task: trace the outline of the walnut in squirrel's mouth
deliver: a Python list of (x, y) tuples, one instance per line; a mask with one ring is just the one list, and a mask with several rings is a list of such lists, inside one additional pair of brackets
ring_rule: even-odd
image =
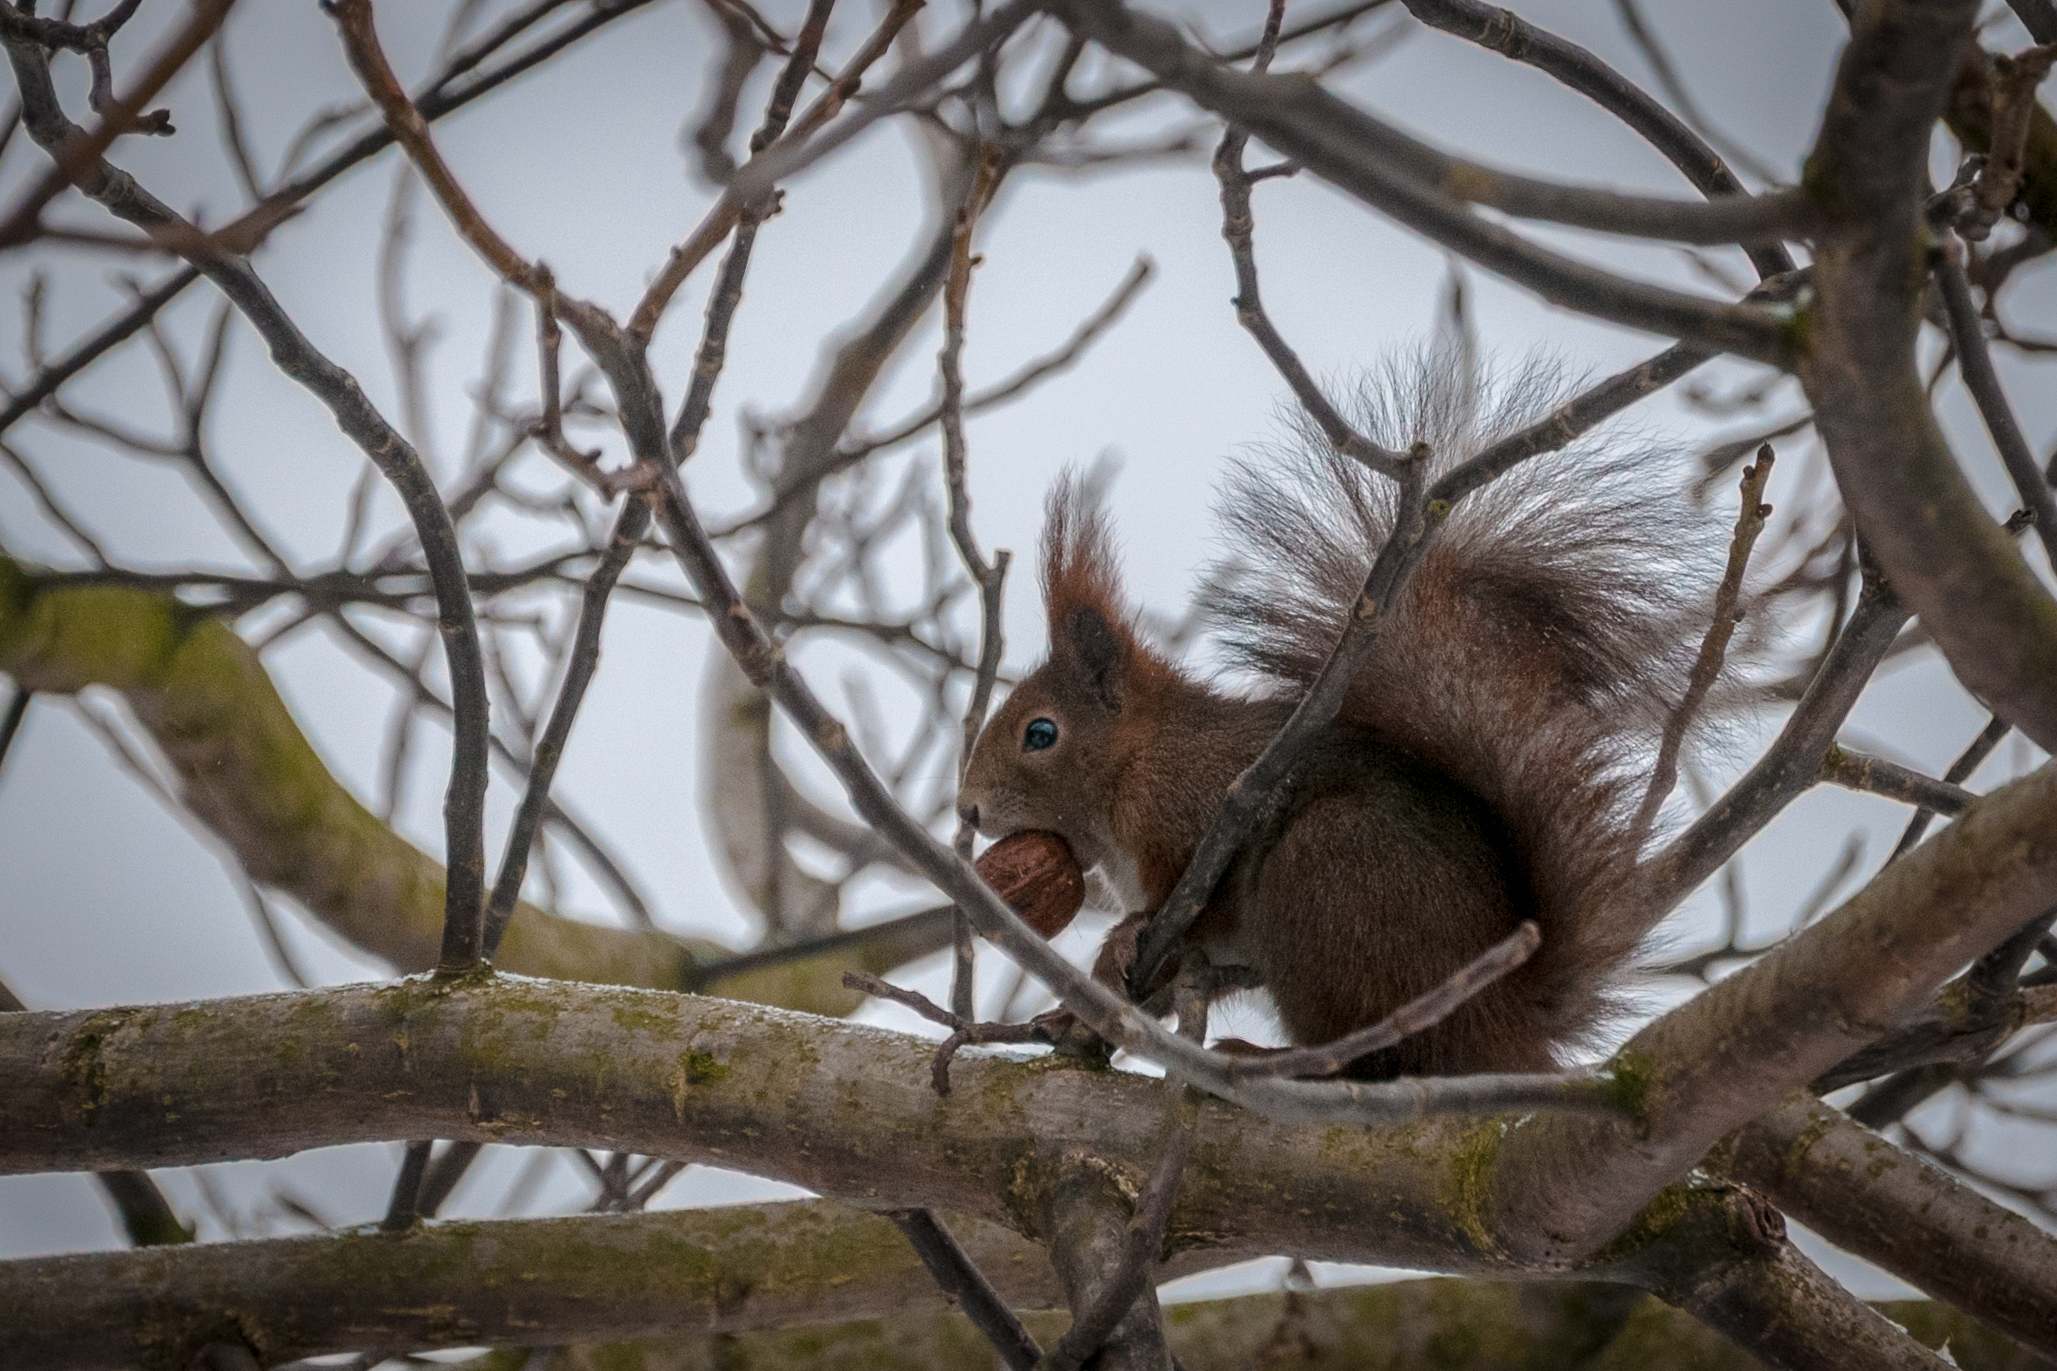
[(1085, 902), (1085, 873), (1063, 837), (1043, 830), (1021, 830), (996, 841), (980, 855), (974, 864), (979, 873), (1022, 919), (1045, 938), (1054, 938), (1068, 926)]

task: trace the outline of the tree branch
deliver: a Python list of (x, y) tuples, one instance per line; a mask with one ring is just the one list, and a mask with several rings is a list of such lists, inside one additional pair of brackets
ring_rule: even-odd
[(414, 525), (436, 594), (441, 634), (456, 706), (453, 751), (444, 809), (447, 877), (439, 967), (468, 966), (478, 955), (484, 916), (483, 808), (487, 779), (488, 701), (478, 629), (454, 524), (420, 456), (366, 397), (353, 376), (330, 360), (298, 329), (245, 259), (230, 253), (104, 160), (71, 156), (81, 132), (64, 116), (41, 51), (12, 38), (4, 43), (23, 99), (24, 118), (32, 137), (63, 167), (79, 189), (119, 218), (149, 230), (169, 230), (172, 245), (223, 292), (265, 340), (278, 367), (316, 397), (398, 493)]
[(1938, 1168), (1863, 1127), (1835, 1109), (1797, 1093), (1720, 1145), (1709, 1164), (1763, 1190), (1786, 1212), (1837, 1245), (1998, 1327), (2045, 1356), (2057, 1356), (2057, 1238)]
[(1508, 1140), (1492, 1189), (1493, 1226), (1516, 1251), (1531, 1259), (1583, 1256), (1611, 1234), (1662, 1185), (1698, 1159), (1713, 1142), (1892, 1028), (1899, 1017), (1924, 1006), (1955, 970), (2008, 938), (2057, 899), (2057, 764), (2048, 764), (1974, 805), (1949, 829), (1889, 866), (1844, 905), (1755, 962), (1639, 1032), (1613, 1059), (1617, 1073), (1636, 1082), (1642, 1128), (1547, 1117)]
[(971, 1256), (945, 1226), (939, 1216), (926, 1209), (891, 1211), (887, 1216), (902, 1232), (936, 1284), (987, 1338), (1009, 1371), (1032, 1371), (1040, 1359), (1040, 1349), (984, 1275), (975, 1257)]
[[(804, 1368), (857, 1363), (889, 1371), (962, 1364), (983, 1349), (886, 1220), (823, 1200), (729, 1208), (531, 1220), (436, 1223), (401, 1234), (350, 1233), (199, 1245), (172, 1252), (85, 1254), (0, 1263), (0, 1289), (11, 1308), (35, 1308), (42, 1316), (0, 1329), (0, 1352), (19, 1364), (69, 1371), (169, 1362), (224, 1330), (223, 1310), (237, 1309), (241, 1334), (271, 1362), (357, 1348), (525, 1347), (543, 1326), (569, 1344), (569, 1366), (596, 1371), (630, 1348), (651, 1369), (709, 1365), (718, 1342), (743, 1364)], [(1286, 1342), (1305, 1371), (1359, 1368), (1368, 1347), (1402, 1359), (1431, 1348), (1444, 1371), (1502, 1371), (1515, 1348), (1532, 1364), (1629, 1371), (1658, 1359), (1715, 1371), (1747, 1371), (1760, 1363), (1652, 1299), (1639, 1303), (1620, 1330), (1597, 1315), (1586, 1287), (1436, 1279), (1182, 1304), (1166, 1332), (1187, 1371), (1223, 1371), (1260, 1364), (1270, 1341)], [(952, 1216), (952, 1225), (1016, 1310), (1056, 1310), (1063, 1296), (1038, 1246), (995, 1224)], [(2041, 1359), (1943, 1306), (1897, 1300), (1881, 1310), (1932, 1346), (1946, 1346), (1967, 1371), (2035, 1371)], [(1166, 1275), (1188, 1274), (1218, 1260), (1199, 1250), (1172, 1259)], [(1062, 1314), (1030, 1313), (1028, 1326), (1047, 1341), (1062, 1330)], [(512, 1350), (485, 1360), (486, 1371), (519, 1371), (528, 1353)]]
[(2057, 498), (2030, 448), (1994, 368), (1979, 312), (1964, 271), (1965, 247), (1955, 235), (1947, 235), (1934, 269), (1964, 383), (1977, 405), (1986, 428), (2025, 506), (2033, 515), (2035, 531), (2053, 568), (2057, 570)]
[(1657, 909), (1669, 909), (1718, 869), (1795, 798), (1817, 782), (1835, 736), (1909, 617), (1897, 597), (1874, 577), (1867, 575), (1854, 607), (1778, 737), (1743, 776), (1665, 849), (1645, 862), (1646, 897)]
[[(90, 176), (99, 159), (120, 135), (140, 129), (165, 133), (171, 129), (164, 110), (142, 115), (146, 103), (176, 75), (222, 23), (235, 0), (202, 0), (148, 64), (133, 90), (126, 97), (114, 98), (106, 65), (106, 40), (112, 30), (89, 24), (78, 31), (86, 35), (79, 50), (95, 54), (93, 106), (102, 119), (90, 132), (67, 123), (62, 136), (48, 141), (36, 131), (42, 101), (23, 90), (22, 115), (32, 137), (51, 154), (56, 165), (44, 174), (0, 224), (0, 251), (35, 239), (44, 207), (68, 185)], [(46, 65), (39, 51), (47, 39), (37, 28), (54, 22), (21, 17), (8, 0), (0, 6), (8, 21), (0, 26), (0, 38), (13, 53), (36, 50), (35, 64)], [(135, 3), (119, 7), (133, 13)]]
[(1738, 609), (1743, 581), (1753, 548), (1773, 508), (1761, 502), (1775, 461), (1770, 444), (1760, 446), (1755, 465), (1745, 466), (1740, 483), (1740, 504), (1725, 571), (1718, 585), (1707, 631), (1696, 656), (1683, 697), (1665, 723), (1653, 767), (1653, 773), (1634, 820), (1639, 847), (1676, 783), (1679, 752), (1701, 706), (1721, 673), (1730, 640), (1741, 617)]
[(1056, 7), (1068, 25), (1158, 76), (1163, 83), (1254, 134), (1288, 157), (1354, 196), (1446, 246), (1566, 307), (1776, 365), (1790, 360), (1785, 327), (1773, 311), (1750, 305), (1729, 305), (1622, 278), (1546, 251), (1472, 213), (1472, 203), (1566, 223), (1667, 236), (1703, 237), (1724, 242), (1804, 229), (1811, 215), (1803, 193), (1717, 204), (1645, 200), (1530, 181), (1458, 163), (1327, 94), (1310, 79), (1240, 73), (1187, 45), (1171, 25), (1115, 4), (1067, 2)]
[[(1475, 0), (1404, 0), (1411, 14), (1422, 22), (1541, 70), (1615, 115), (1670, 160), (1693, 185), (1711, 199), (1745, 191), (1718, 154), (1691, 127), (1588, 50), (1540, 28), (1507, 9)], [(1762, 278), (1793, 271), (1793, 259), (1781, 243), (1748, 245), (1747, 253)]]
[[(1234, 303), (1239, 323), (1249, 332), (1293, 392), (1301, 407), (1320, 429), (1331, 447), (1361, 462), (1390, 479), (1399, 480), (1407, 462), (1406, 454), (1386, 450), (1356, 429), (1336, 409), (1272, 321), (1263, 304), (1254, 249), (1253, 180), (1243, 161), (1250, 135), (1231, 122), (1211, 161), (1220, 188), (1223, 239), (1228, 243), (1237, 286)], [(1284, 0), (1271, 0), (1251, 70), (1262, 75), (1274, 58), (1283, 21)]]
[[(170, 1006), (0, 1016), (0, 1173), (80, 1167), (181, 1165), (233, 1156), (277, 1156), (309, 1147), (401, 1136), (593, 1147), (735, 1166), (878, 1207), (937, 1206), (1011, 1223), (1024, 1150), (1049, 1135), (1144, 1175), (1160, 1146), (1162, 1083), (1153, 1078), (966, 1051), (953, 1068), (959, 1088), (939, 1097), (928, 1086), (931, 1041), (827, 1019), (701, 997), (500, 975), (340, 988)], [(1382, 1131), (1279, 1124), (1206, 1102), (1187, 1179), (1173, 1214), (1173, 1246), (1207, 1238), (1229, 1251), (1298, 1250), (1314, 1258), (1353, 1253), (1438, 1269), (1503, 1269), (1451, 1215), (1445, 1145), (1500, 1130), (1503, 1121), (1421, 1123)], [(1335, 1200), (1305, 1211), (1275, 1199), (1304, 1185)], [(1420, 1220), (1366, 1230), (1353, 1213), (1413, 1213)]]
[(1798, 369), (1840, 489), (1871, 555), (1941, 648), (1955, 674), (1972, 693), (2048, 751), (2057, 744), (2057, 604), (1970, 489), (1937, 425), (1913, 361), (1923, 274), (1921, 214), (1932, 128), (1944, 107), (1979, 6), (1972, 0), (1896, 0), (1859, 8), (1810, 165), (1809, 181), (1834, 216), (1815, 263), (1816, 300)]
[(1846, 788), (1884, 795), (1933, 812), (1954, 816), (1976, 801), (1976, 795), (1960, 787), (1928, 776), (1890, 760), (1833, 744), (1823, 758), (1821, 775), (1824, 780)]
[[(1161, 1145), (1157, 1079), (972, 1055), (957, 1064), (963, 1089), (939, 1099), (919, 1077), (931, 1045), (906, 1036), (731, 1002), (502, 976), (442, 978), (174, 1006), (0, 1015), (0, 1087), (12, 1106), (0, 1118), (0, 1172), (83, 1166), (186, 1164), (394, 1136), (609, 1148), (746, 1169), (870, 1206), (938, 1206), (1016, 1227), (1034, 1224), (1042, 1159), (1070, 1147), (1125, 1176), (1147, 1175)], [(1435, 1121), (1384, 1129), (1283, 1126), (1204, 1101), (1168, 1232), (1168, 1250), (1202, 1249), (1222, 1260), (1269, 1251), (1430, 1269), (1558, 1278), (1574, 1274), (1669, 1287), (1701, 1238), (1729, 1229), (1724, 1212), (1678, 1189), (1592, 1266), (1525, 1263), (1490, 1219), (1495, 1180), (1534, 1119)], [(1805, 1311), (1762, 1282), (1751, 1286), (1765, 1320), (1805, 1319)]]
[(1130, 995), (1140, 1000), (1148, 996), (1180, 941), (1195, 922), (1238, 851), (1262, 819), (1303, 748), (1337, 716), (1353, 674), (1391, 620), (1385, 610), (1401, 592), (1447, 507), (1432, 516), (1425, 501), (1428, 453), (1419, 447), (1411, 456), (1400, 481), (1398, 513), (1392, 530), (1375, 556), (1349, 620), (1328, 657), (1284, 723), (1256, 759), (1237, 776), (1171, 892), (1146, 926), (1129, 978)]

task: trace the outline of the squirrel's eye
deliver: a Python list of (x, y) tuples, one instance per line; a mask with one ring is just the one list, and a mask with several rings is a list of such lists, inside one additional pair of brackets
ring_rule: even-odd
[(1038, 717), (1030, 721), (1024, 730), (1023, 743), (1024, 750), (1032, 752), (1047, 749), (1055, 744), (1058, 738), (1058, 727), (1054, 721), (1046, 717)]

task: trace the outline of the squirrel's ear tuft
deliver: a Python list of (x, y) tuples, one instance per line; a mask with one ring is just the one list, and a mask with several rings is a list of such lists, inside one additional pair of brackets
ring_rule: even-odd
[(1069, 472), (1054, 488), (1048, 500), (1044, 537), (1042, 576), (1052, 655), (1076, 667), (1093, 693), (1110, 709), (1118, 708), (1124, 674), (1137, 649), (1120, 587), (1118, 563), (1106, 518), (1093, 489)]
[(1092, 605), (1080, 604), (1072, 608), (1065, 621), (1062, 641), (1063, 653), (1075, 667), (1099, 702), (1111, 711), (1119, 710), (1125, 672), (1132, 645), (1126, 634)]

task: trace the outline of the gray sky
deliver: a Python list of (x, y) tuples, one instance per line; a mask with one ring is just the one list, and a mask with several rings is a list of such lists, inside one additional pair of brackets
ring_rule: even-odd
[[(1215, 189), (1201, 155), (1099, 174), (1032, 171), (1011, 184), (983, 232), (965, 367), (974, 388), (1061, 341), (1144, 253), (1158, 273), (1135, 307), (1077, 368), (970, 427), (975, 528), (986, 547), (1032, 548), (1042, 493), (1060, 467), (1112, 453), (1123, 465), (1111, 493), (1137, 598), (1174, 613), (1213, 551), (1207, 507), (1214, 476), (1240, 446), (1272, 437), (1283, 387), (1234, 320)], [(40, 701), (0, 780), (0, 974), (35, 1008), (241, 994), (280, 986), (211, 841), (152, 798), (72, 707)], [(574, 291), (624, 311), (669, 246), (713, 198), (679, 150), (714, 59), (713, 27), (699, 4), (659, 3), (614, 25), (540, 73), (437, 125), (437, 141), (489, 219)], [(925, 230), (931, 188), (908, 129), (894, 124), (797, 179), (762, 236), (706, 439), (687, 474), (704, 509), (744, 513), (761, 498), (741, 468), (737, 416), (789, 412), (807, 395), (827, 338), (857, 315)], [(627, 857), (668, 927), (745, 941), (748, 924), (711, 858), (700, 802), (698, 689), (711, 640), (694, 621), (618, 600), (604, 662), (558, 782)], [(1429, 334), (1450, 275), (1445, 253), (1304, 176), (1259, 187), (1256, 234), (1272, 316), (1319, 376), (1338, 377)], [(1617, 123), (1543, 76), (1419, 29), (1336, 83), (1350, 97), (1452, 152), (1559, 178), (1682, 194), (1678, 175)], [(1842, 32), (1834, 6), (1769, 0), (1645, 0), (1700, 104), (1720, 130), (1789, 180), (1813, 132)], [(273, 371), (239, 322), (214, 430), (218, 453), (263, 524), (314, 567), (333, 554), (362, 459), (312, 398)], [(401, 417), (374, 303), (376, 248), (396, 165), (390, 151), (333, 188), (264, 247), (257, 264), (303, 329)], [(180, 475), (34, 419), (9, 437), (130, 566), (248, 565)], [(260, 166), (272, 166), (307, 113), (357, 95), (330, 24), (312, 5), (246, 4), (225, 30)], [(413, 234), (408, 307), (439, 321), (425, 446), (453, 470), (488, 330), (491, 277), (424, 200)], [(373, 795), (394, 696), (320, 629), (298, 635), (266, 657), (294, 712), (334, 771), (363, 796)], [(1753, 928), (1781, 930), (1853, 830), (1875, 869), (1905, 821), (1900, 806), (1823, 788), (1795, 805), (1743, 857)], [(376, 1218), (391, 1179), (392, 1149), (354, 1146), (208, 1172), (250, 1232), (292, 1230), (268, 1198), (283, 1185), (342, 1223)], [(1471, 269), (1462, 272), (1480, 337), (1500, 355), (1548, 348), (1577, 371), (1605, 372), (1649, 355), (1662, 342), (1564, 313)], [(199, 63), (169, 90), (179, 136), (122, 142), (116, 159), (172, 203), (220, 218), (240, 207)], [(1847, 731), (1938, 771), (1985, 718), (1933, 661), (1883, 674)], [(17, 301), (32, 272), (47, 272), (45, 338), (58, 350), (119, 307), (122, 272), (155, 280), (164, 269), (70, 249), (0, 256), (0, 300)], [(78, 1177), (0, 1179), (0, 1256), (118, 1244), (100, 1198)], [(168, 423), (148, 353), (126, 348), (66, 392), (75, 404), (156, 430)], [(1520, 10), (1645, 81), (1650, 73), (1604, 4), (1538, 0)], [(435, 852), (447, 735), (432, 725), (417, 750), (400, 828)], [(1709, 288), (1681, 256), (1581, 234), (1536, 235), (1646, 279)], [(932, 319), (857, 425), (884, 427), (930, 397), (936, 332)], [(0, 471), (0, 541), (16, 556), (70, 566), (78, 558)], [(378, 16), (403, 80), (424, 71), (449, 6), (385, 4)], [(901, 687), (874, 655), (812, 642), (798, 660), (840, 708), (853, 673), (890, 701)], [(2006, 480), (1954, 379), (1940, 405), (1973, 479), (2002, 512)], [(671, 396), (680, 393), (711, 272), (702, 270), (673, 310), (653, 358)], [(1681, 480), (1696, 449), (1748, 426), (1709, 420), (1669, 394), (1639, 411), (1636, 422), (1677, 436)], [(294, 914), (285, 934), (313, 974), (332, 982), (385, 974)], [(2057, 432), (2057, 389), (2010, 354), (2000, 361), (2033, 442)], [(1191, 124), (1209, 149), (1219, 128), (1162, 98), (1101, 131), (1143, 140)], [(1040, 648), (1034, 578), (1023, 569), (1007, 593), (1010, 664), (1027, 665)], [(1254, 29), (1261, 3), (1161, 4), (1224, 43)], [(482, 526), (501, 558), (565, 544), (567, 530), (497, 515)], [(1770, 499), (1798, 507), (1826, 479), (1816, 453), (1786, 446)], [(695, 1204), (785, 1191), (695, 1169), (667, 1201)], [(452, 1213), (490, 1212), (521, 1159), (507, 1155), (459, 1194)], [(2012, 289), (2021, 323), (2057, 303), (2057, 273), (2046, 258)], [(875, 879), (845, 909), (857, 918), (909, 907), (921, 891)], [(189, 352), (218, 303), (195, 289), (165, 316)], [(0, 163), (0, 204), (44, 165), (20, 139)], [(878, 10), (846, 0), (827, 47), (845, 53)], [(191, 1173), (169, 1173), (173, 1202), (219, 1237)], [(116, 49), (133, 60), (177, 7), (152, 5)], [(14, 326), (0, 328), (0, 367), (12, 379), (30, 372)], [(599, 887), (577, 877), (568, 908), (611, 919)], [(537, 1205), (578, 1203), (583, 1188), (560, 1166)], [(1708, 388), (1730, 394), (1763, 375), (1728, 365), (1707, 372)], [(496, 782), (487, 845), (497, 855), (513, 793)], [(2004, 745), (1976, 783), (2020, 771), (2030, 758)], [(1673, 925), (1686, 947), (1712, 907), (1704, 893)], [(60, 62), (69, 107), (84, 108), (82, 63)], [(414, 630), (367, 618), (382, 638), (411, 656)], [(1743, 765), (1773, 718), (1746, 731), (1724, 771)], [(382, 485), (375, 508), (381, 531), (406, 527)], [(1798, 413), (1798, 391), (1781, 382), (1765, 414)], [(67, 203), (62, 223), (106, 227), (92, 207)], [(915, 586), (919, 551), (908, 545), (891, 562)], [(769, 0), (764, 11), (789, 28), (801, 5)], [(933, 441), (892, 460), (936, 466)], [(562, 484), (539, 463), (527, 467), (534, 490)], [(937, 36), (957, 7), (944, 3), (923, 21)], [(1726, 524), (1734, 495), (1723, 488), (1708, 517)], [(768, 74), (761, 69), (743, 108), (748, 125)]]

